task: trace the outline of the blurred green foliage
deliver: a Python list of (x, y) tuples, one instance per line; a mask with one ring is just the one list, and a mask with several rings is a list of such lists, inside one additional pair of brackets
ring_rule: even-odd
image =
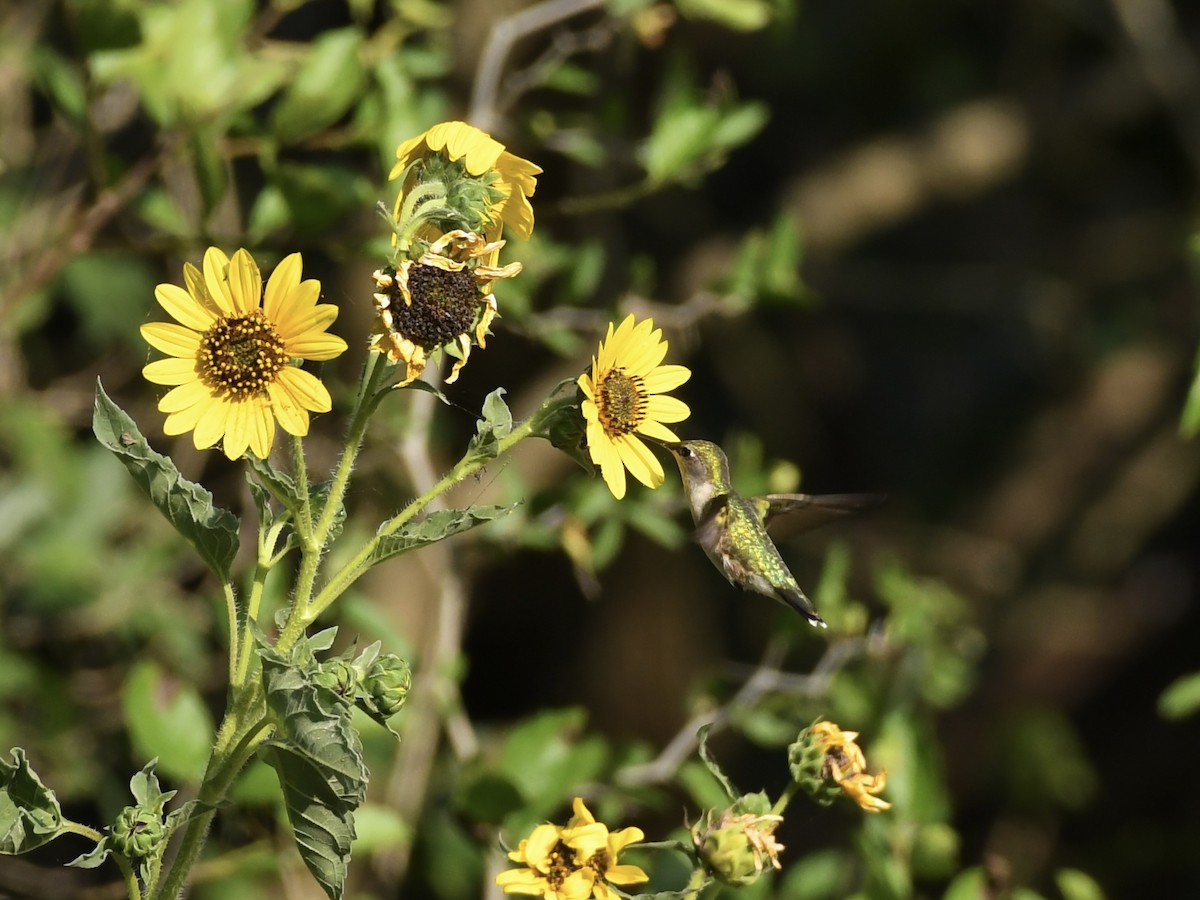
[[(398, 143), (443, 118), (491, 114), (500, 139), (543, 166), (534, 239), (505, 249), (526, 268), (504, 291), (497, 334), (427, 430), (435, 467), (504, 429), (492, 414), (472, 433), (489, 391), (502, 384), (519, 417), (544, 385), (578, 373), (617, 308), (651, 312), (693, 369), (694, 427), (727, 445), (740, 491), (794, 490), (802, 483), (794, 456), (829, 435), (801, 406), (867, 378), (895, 424), (920, 430), (908, 372), (866, 352), (845, 365), (848, 324), (826, 330), (805, 360), (788, 342), (823, 296), (800, 275), (810, 259), (806, 222), (774, 200), (814, 156), (813, 144), (844, 142), (918, 114), (892, 105), (901, 89), (830, 64), (853, 32), (871, 48), (911, 46), (925, 61), (908, 69), (921, 114), (970, 92), (986, 73), (966, 48), (933, 45), (948, 7), (835, 14), (828, 31), (805, 30), (807, 10), (787, 2), (580, 3), (580, 17), (525, 36), (492, 109), (469, 106), (476, 64), (502, 13), (479, 5), (407, 0), (338, 3), (81, 0), (6, 8), (4, 148), (0, 150), (0, 335), (0, 748), (23, 746), (61, 802), (105, 824), (128, 802), (128, 778), (156, 756), (161, 778), (182, 790), (196, 782), (224, 693), (224, 615), (204, 566), (90, 435), (91, 389), (98, 374), (186, 478), (212, 485), (218, 507), (255, 515), (238, 472), (158, 433), (154, 391), (138, 377), (147, 354), (136, 327), (154, 315), (153, 290), (211, 242), (276, 258), (299, 248), (321, 275), (351, 345), (364, 345), (370, 274), (388, 244), (373, 205), (393, 199), (386, 177)], [(1013, 644), (1032, 655), (1030, 631), (1005, 631), (988, 604), (1037, 596), (1038, 581), (1066, 570), (1066, 537), (966, 592), (962, 576), (926, 565), (919, 549), (934, 544), (924, 512), (902, 506), (879, 547), (839, 538), (803, 557), (832, 640), (822, 645), (799, 623), (731, 592), (688, 541), (677, 486), (618, 501), (564, 457), (564, 469), (503, 463), (463, 489), (513, 513), (463, 538), (434, 569), (359, 584), (338, 613), (343, 630), (428, 665), (429, 703), (395, 722), (406, 735), (399, 751), (364, 722), (364, 756), (376, 777), (356, 818), (354, 896), (479, 897), (512, 845), (540, 821), (557, 821), (580, 792), (613, 828), (635, 819), (653, 836), (681, 838), (681, 818), (721, 804), (721, 788), (693, 755), (663, 757), (672, 730), (717, 717), (717, 752), (743, 791), (783, 782), (788, 742), (819, 714), (859, 731), (872, 765), (886, 768), (892, 811), (866, 820), (853, 808), (798, 813), (782, 833), (785, 865), (739, 897), (1104, 897), (1091, 868), (1137, 868), (1096, 844), (1087, 858), (1019, 853), (1025, 830), (1045, 837), (1094, 809), (1114, 787), (1069, 712), (1048, 699), (1005, 703)], [(900, 330), (919, 370), (921, 349), (955, 334), (929, 312), (950, 292), (955, 318), (969, 316), (996, 279), (955, 258), (931, 280), (887, 254), (922, 263), (956, 226), (913, 211), (921, 230), (851, 274), (874, 299), (853, 312), (863, 329)], [(299, 859), (276, 849), (289, 826), (278, 784), (261, 765), (246, 771), (198, 875), (197, 896), (262, 896), (299, 871)], [(1062, 308), (1119, 306), (1107, 293), (1063, 296), (1059, 273), (1042, 259), (1028, 321), (990, 320), (992, 338), (1010, 346), (1065, 333), (1070, 358), (1133, 339), (1146, 308), (1130, 305), (1076, 330)], [(419, 489), (419, 475), (396, 457), (424, 414), (396, 402), (380, 424), (394, 445), (363, 460), (357, 504), (386, 513)], [(840, 107), (810, 144), (787, 127), (801, 100), (786, 93), (799, 77), (842, 79), (850, 96), (876, 98), (861, 120), (839, 95), (803, 99), (810, 114)], [(589, 701), (621, 694), (627, 711), (663, 691), (673, 709), (652, 737), (588, 710)], [(1182, 727), (1200, 704), (1193, 662), (1172, 660), (1157, 709)], [(982, 482), (998, 458), (971, 450), (1009, 436), (969, 439), (949, 425), (937, 437)], [(689, 692), (670, 691), (672, 631), (700, 640)], [(1037, 37), (1090, 60), (1098, 39), (1051, 16)], [(502, 684), (532, 658), (535, 672), (504, 704), (464, 699), (474, 680)], [(454, 578), (473, 609), (458, 633), (431, 625)], [(667, 852), (637, 856), (659, 890), (677, 889), (686, 872)], [(1171, 397), (1184, 436), (1200, 431), (1200, 376)], [(1019, 200), (989, 208), (986, 242), (998, 245)], [(606, 627), (622, 600), (663, 614)], [(923, 396), (943, 401), (966, 383), (942, 372)], [(1106, 150), (1058, 167), (1107, 171)], [(350, 393), (351, 367), (329, 366), (336, 396)], [(488, 653), (463, 649), (475, 622), (483, 622)], [(948, 494), (960, 485), (932, 453), (930, 466)], [(1006, 429), (1010, 409), (998, 400), (977, 405)], [(728, 620), (701, 633), (713, 594)], [(329, 446), (343, 422), (332, 415), (314, 433)], [(246, 551), (229, 543), (219, 560), (238, 569)], [(1072, 379), (1058, 370), (1046, 397), (1065, 395)], [(698, 621), (671, 620), (681, 593)], [(1096, 193), (1071, 184), (1071, 203), (1088, 204)], [(272, 582), (265, 608), (287, 600)], [(1017, 598), (993, 586), (1011, 576)]]

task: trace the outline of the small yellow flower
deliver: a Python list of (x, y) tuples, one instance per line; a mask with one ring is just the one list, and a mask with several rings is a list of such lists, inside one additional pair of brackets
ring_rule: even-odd
[(523, 268), (518, 261), (499, 268), (481, 262), (494, 256), (503, 241), (487, 242), (478, 234), (455, 230), (440, 237), (416, 260), (403, 260), (397, 268), (378, 269), (373, 275), (377, 289), (373, 296), (378, 315), (373, 326), (372, 348), (387, 354), (393, 362), (406, 364), (406, 374), (399, 387), (409, 384), (422, 373), (432, 353), (440, 348), (457, 359), (446, 382), (454, 382), (469, 356), (472, 342), (483, 349), (491, 321), (498, 315), (496, 300), (491, 292), (493, 281), (515, 276)]
[(507, 893), (541, 895), (544, 900), (617, 900), (618, 896), (609, 886), (639, 884), (648, 881), (648, 875), (638, 866), (617, 863), (619, 854), (627, 845), (643, 840), (643, 832), (635, 826), (611, 833), (605, 825), (595, 820), (580, 798), (574, 798), (573, 815), (565, 828), (547, 824), (537, 826), (528, 838), (522, 840), (517, 850), (509, 852), (509, 858), (526, 866), (500, 873), (495, 882)]
[(577, 862), (594, 873), (593, 896), (599, 900), (616, 900), (617, 896), (605, 882), (621, 886), (645, 883), (649, 877), (639, 866), (618, 863), (619, 853), (629, 845), (644, 840), (644, 833), (638, 827), (627, 827), (618, 832), (610, 832), (605, 824), (596, 821), (581, 799), (576, 797), (573, 804), (574, 815), (562, 833), (563, 842), (575, 850)]
[(413, 166), (437, 154), (452, 162), (461, 161), (467, 175), (480, 180), (487, 190), (484, 235), (489, 242), (497, 240), (505, 227), (520, 237), (527, 238), (531, 235), (534, 223), (533, 210), (529, 200), (536, 190), (536, 177), (543, 170), (531, 162), (506, 151), (504, 146), (484, 132), (464, 122), (442, 122), (422, 134), (399, 145), (396, 152), (397, 162), (389, 174), (389, 180), (405, 178), (396, 205), (395, 213), (398, 218), (404, 199), (421, 178), (420, 166)]
[(544, 823), (536, 827), (527, 839), (522, 839), (517, 849), (508, 854), (511, 860), (523, 864), (525, 868), (507, 870), (497, 875), (496, 884), (502, 887), (505, 893), (540, 895), (546, 900), (587, 900), (592, 894), (595, 876), (591, 869), (580, 867), (576, 862), (576, 852), (562, 840), (562, 828)]
[(579, 376), (578, 384), (585, 396), (580, 408), (585, 419), (588, 450), (615, 498), (622, 499), (626, 490), (625, 469), (650, 489), (659, 487), (665, 479), (662, 465), (638, 435), (673, 443), (680, 439), (662, 423), (676, 423), (687, 418), (691, 411), (681, 400), (663, 395), (687, 381), (691, 373), (688, 368), (678, 365), (660, 365), (669, 347), (649, 318), (638, 323), (631, 313), (615, 330), (611, 323), (592, 363), (591, 373)]
[(173, 386), (157, 405), (167, 416), (163, 432), (173, 436), (192, 431), (195, 446), (202, 450), (222, 441), (224, 454), (234, 460), (248, 450), (260, 459), (268, 457), (274, 440), (276, 422), (289, 433), (301, 437), (309, 432), (309, 412), (327, 412), (331, 407), (330, 394), (318, 378), (291, 364), (293, 360), (330, 360), (346, 350), (345, 340), (325, 332), (339, 314), (335, 305), (317, 303), (321, 286), (315, 279), (301, 281), (302, 259), (298, 252), (285, 257), (271, 275), (264, 294), (260, 270), (248, 251), (240, 248), (231, 259), (215, 247), (205, 253), (202, 272), (189, 262), (184, 264), (185, 289), (173, 284), (159, 284), (155, 293), (159, 303), (178, 323), (149, 323), (140, 327), (144, 340), (170, 357), (147, 364), (142, 373), (151, 383)]
[(891, 804), (877, 796), (886, 788), (886, 771), (881, 769), (877, 775), (867, 773), (865, 756), (856, 742), (859, 733), (842, 731), (836, 724), (828, 721), (819, 721), (809, 728), (809, 741), (824, 754), (823, 774), (835, 783), (866, 812), (876, 813), (890, 808)]

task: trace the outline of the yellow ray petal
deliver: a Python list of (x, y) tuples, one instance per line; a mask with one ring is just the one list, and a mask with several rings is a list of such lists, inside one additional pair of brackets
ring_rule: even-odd
[(144, 340), (156, 349), (173, 357), (185, 357), (194, 360), (200, 344), (201, 335), (195, 331), (181, 325), (164, 322), (152, 322), (141, 325), (140, 331)]
[(300, 253), (292, 253), (285, 257), (276, 267), (268, 280), (263, 301), (263, 310), (267, 317), (284, 333), (282, 323), (291, 307), (291, 302), (285, 305), (285, 301), (291, 300), (293, 304), (296, 298), (290, 297), (299, 284), (302, 267), (302, 258)]
[(627, 434), (614, 441), (621, 460), (633, 476), (643, 484), (652, 489), (661, 486), (665, 479), (664, 471), (660, 462), (643, 442), (633, 434)]
[(277, 373), (276, 384), (280, 389), (285, 390), (296, 404), (314, 412), (328, 412), (331, 408), (331, 398), (328, 391), (319, 379), (307, 372), (295, 367), (286, 367)]
[(691, 373), (690, 369), (681, 365), (660, 365), (643, 377), (643, 384), (647, 392), (652, 394), (670, 391), (689, 380)]
[(181, 385), (197, 380), (196, 366), (194, 359), (180, 358), (169, 358), (148, 363), (142, 370), (142, 376), (152, 383), (163, 385)]
[(219, 402), (213, 398), (210, 390), (199, 380), (194, 380), (180, 385), (167, 392), (160, 400), (158, 404), (159, 411), (166, 413), (176, 413), (200, 404), (211, 402)]
[(234, 254), (230, 262), (228, 278), (229, 291), (237, 314), (243, 315), (260, 308), (262, 299), (262, 281), (260, 271), (252, 256), (244, 249), (239, 249)]
[(198, 332), (206, 331), (215, 321), (213, 314), (203, 306), (187, 291), (174, 284), (159, 284), (155, 290), (156, 300), (169, 315), (184, 326)]
[(667, 395), (658, 394), (649, 396), (645, 410), (647, 418), (661, 422), (672, 423), (679, 422), (689, 417), (690, 409), (686, 404), (676, 398)]

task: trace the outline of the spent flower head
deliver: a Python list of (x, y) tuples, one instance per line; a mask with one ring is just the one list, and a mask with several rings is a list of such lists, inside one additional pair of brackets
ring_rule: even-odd
[(886, 787), (886, 771), (881, 769), (877, 774), (868, 773), (864, 753), (856, 742), (859, 733), (843, 731), (834, 722), (818, 721), (799, 734), (798, 740), (789, 747), (789, 764), (795, 781), (820, 804), (829, 805), (840, 794), (847, 796), (868, 813), (877, 813), (890, 808), (891, 804), (878, 796)]
[(529, 200), (536, 190), (536, 177), (542, 170), (538, 166), (507, 151), (503, 145), (484, 132), (464, 122), (441, 122), (422, 134), (399, 145), (396, 152), (397, 161), (389, 175), (389, 180), (402, 180), (393, 215), (398, 245), (402, 251), (416, 235), (443, 232), (457, 229), (481, 233), (489, 244), (499, 239), (504, 228), (525, 239), (533, 230), (533, 210)]
[(777, 869), (782, 868), (777, 855), (785, 848), (775, 839), (775, 831), (783, 820), (783, 816), (765, 811), (766, 803), (755, 803), (762, 795), (750, 795), (741, 798), (716, 817), (711, 809), (692, 829), (692, 838), (698, 854), (708, 870), (721, 882), (735, 886), (746, 886), (756, 882), (767, 866)]
[(260, 270), (248, 251), (240, 249), (230, 258), (214, 246), (205, 253), (202, 272), (189, 262), (184, 264), (185, 289), (173, 284), (159, 284), (155, 298), (177, 323), (148, 323), (141, 327), (142, 338), (169, 357), (145, 365), (142, 375), (153, 383), (173, 387), (159, 400), (158, 409), (167, 414), (163, 429), (169, 436), (192, 432), (197, 450), (222, 442), (225, 455), (234, 460), (248, 450), (260, 459), (269, 456), (278, 424), (291, 435), (304, 436), (309, 432), (309, 412), (326, 412), (332, 407), (329, 392), (317, 377), (293, 365), (293, 360), (330, 360), (346, 350), (345, 340), (325, 332), (339, 314), (336, 305), (317, 303), (321, 288), (318, 280), (301, 280), (302, 259), (298, 252), (285, 257), (272, 273), (264, 292)]
[(661, 464), (640, 436), (673, 443), (680, 439), (662, 423), (678, 423), (691, 415), (687, 404), (665, 394), (686, 382), (692, 372), (682, 365), (661, 365), (668, 348), (660, 329), (654, 328), (652, 319), (637, 321), (631, 313), (616, 328), (611, 324), (592, 361), (591, 372), (580, 376), (577, 382), (585, 397), (580, 406), (585, 421), (588, 451), (613, 495), (620, 500), (626, 492), (626, 469), (640, 482), (650, 488), (658, 488), (666, 478)]
[(499, 268), (484, 261), (493, 258), (503, 241), (488, 243), (477, 233), (454, 230), (440, 236), (418, 259), (401, 261), (398, 266), (379, 269), (373, 274), (376, 290), (372, 297), (378, 313), (372, 328), (372, 348), (386, 354), (394, 363), (404, 363), (407, 371), (398, 386), (409, 384), (423, 372), (432, 354), (441, 350), (456, 359), (446, 383), (452, 383), (468, 360), (472, 344), (484, 348), (491, 321), (499, 314), (492, 287), (495, 280), (510, 278), (522, 271), (518, 261)]

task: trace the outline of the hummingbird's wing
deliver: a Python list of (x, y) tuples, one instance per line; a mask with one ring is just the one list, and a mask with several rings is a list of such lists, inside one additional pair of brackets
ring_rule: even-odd
[(773, 538), (780, 539), (792, 536), (846, 516), (879, 506), (885, 501), (887, 495), (862, 493), (818, 495), (804, 494), (767, 494), (749, 499)]

